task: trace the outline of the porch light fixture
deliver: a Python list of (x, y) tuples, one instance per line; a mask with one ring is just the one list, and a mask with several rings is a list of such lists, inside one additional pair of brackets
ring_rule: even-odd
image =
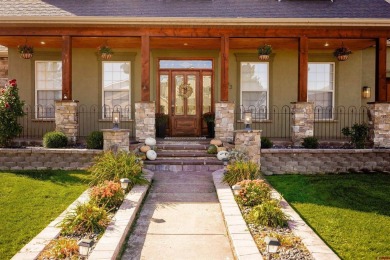
[(224, 167), (224, 172), (228, 171), (227, 170), (227, 167), (229, 159), (226, 157), (222, 159)]
[(234, 195), (237, 195), (235, 196), (239, 195), (241, 188), (241, 186), (236, 184), (237, 185), (233, 185), (232, 188)]
[(83, 239), (78, 243), (79, 249), (79, 253), (81, 257), (86, 258), (87, 258), (89, 254), (93, 244), (94, 244), (93, 240), (89, 239)]
[(268, 258), (270, 259), (270, 254), (276, 253), (280, 244), (279, 240), (277, 238), (266, 236), (264, 240), (266, 244), (266, 250), (268, 254)]
[(114, 112), (112, 114), (113, 125), (113, 129), (119, 129), (120, 117), (120, 112), (118, 111)]
[(128, 185), (130, 181), (128, 178), (122, 178), (121, 180), (120, 178), (121, 187), (123, 190), (124, 192), (128, 187)]
[(244, 114), (244, 119), (245, 129), (243, 130), (251, 131), (252, 129), (251, 130), (250, 126), (252, 123), (252, 115), (251, 111), (245, 111)]
[(369, 99), (371, 96), (371, 88), (367, 86), (363, 86), (362, 91), (362, 97), (365, 99)]

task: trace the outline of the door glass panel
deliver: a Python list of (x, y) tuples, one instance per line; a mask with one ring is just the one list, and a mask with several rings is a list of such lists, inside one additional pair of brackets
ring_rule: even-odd
[(188, 96), (191, 92), (193, 93), (187, 98), (187, 115), (196, 115), (196, 76), (194, 75), (188, 75), (187, 80), (188, 87), (186, 88), (192, 88), (192, 90), (191, 89), (187, 89)]
[(203, 107), (202, 112), (203, 114), (209, 112), (211, 112), (211, 76), (203, 76)]
[(183, 85), (184, 85), (184, 76), (182, 75), (176, 75), (175, 78), (175, 115), (184, 115), (184, 100), (182, 96), (181, 97), (180, 86)]
[(212, 69), (212, 60), (160, 60), (159, 65), (160, 69)]
[(168, 114), (168, 75), (160, 75), (160, 113)]

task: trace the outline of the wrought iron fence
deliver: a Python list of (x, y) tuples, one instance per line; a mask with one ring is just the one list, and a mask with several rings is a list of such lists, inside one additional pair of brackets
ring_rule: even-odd
[(22, 125), (23, 129), (21, 135), (20, 133), (19, 138), (26, 139), (41, 139), (46, 132), (55, 131), (55, 125), (54, 116), (55, 110), (54, 106), (43, 106), (37, 105), (39, 106), (24, 105), (23, 109), (26, 114), (22, 117), (18, 118), (18, 122)]

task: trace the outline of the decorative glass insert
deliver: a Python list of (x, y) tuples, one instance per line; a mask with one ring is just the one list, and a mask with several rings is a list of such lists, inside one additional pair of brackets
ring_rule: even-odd
[(192, 94), (187, 98), (187, 115), (196, 115), (196, 94), (197, 78), (195, 75), (188, 75), (187, 78), (187, 84), (194, 90)]
[(212, 60), (160, 60), (159, 63), (159, 68), (162, 69), (212, 69)]
[(168, 75), (160, 75), (160, 113), (168, 114), (169, 113), (168, 109), (169, 109), (168, 105), (169, 105), (168, 99), (169, 83), (169, 79)]
[(209, 112), (211, 112), (211, 83), (212, 77), (209, 75), (204, 75), (203, 78), (203, 107), (202, 112), (203, 114)]
[(184, 85), (184, 76), (182, 75), (176, 75), (175, 78), (175, 115), (184, 115), (184, 99), (181, 97), (180, 92), (180, 87), (183, 83)]

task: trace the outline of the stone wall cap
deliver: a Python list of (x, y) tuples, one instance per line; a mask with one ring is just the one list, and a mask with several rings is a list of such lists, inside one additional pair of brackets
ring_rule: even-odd
[(277, 149), (271, 148), (273, 149), (261, 149), (261, 153), (267, 154), (271, 154), (276, 153), (274, 154), (280, 153), (278, 154), (285, 153), (283, 154), (294, 153), (302, 154), (305, 153), (312, 153), (317, 154), (321, 153), (325, 154), (336, 153), (344, 154), (353, 153), (355, 154), (360, 153), (390, 153), (390, 149), (300, 149), (296, 148), (290, 149)]
[(239, 133), (260, 133), (263, 131), (261, 130), (236, 130), (232, 132)]
[(106, 132), (130, 132), (130, 129), (102, 129), (99, 131)]

